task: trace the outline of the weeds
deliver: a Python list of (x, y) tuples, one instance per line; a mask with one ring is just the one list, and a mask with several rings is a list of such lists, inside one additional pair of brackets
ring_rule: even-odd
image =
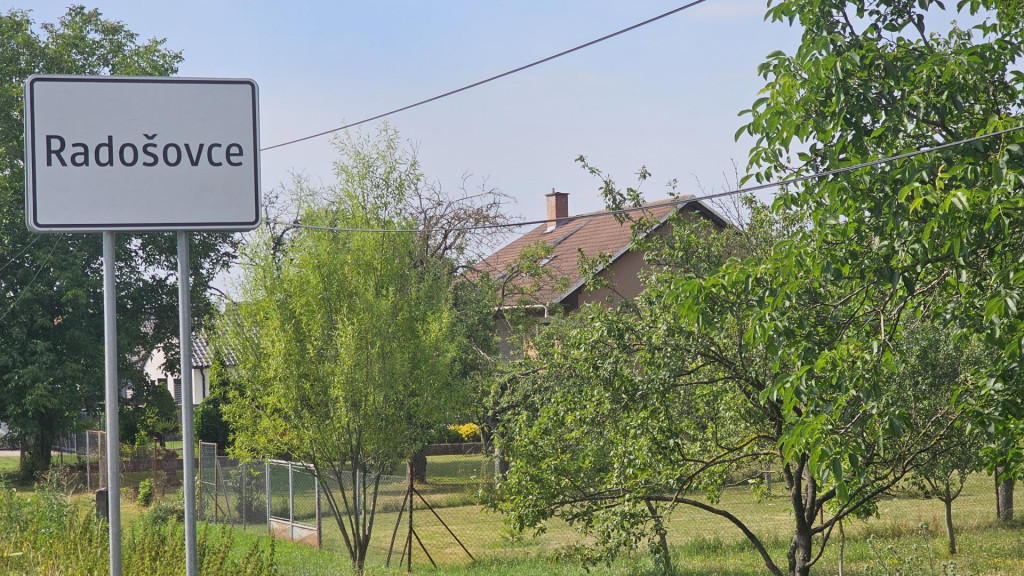
[(882, 543), (873, 535), (868, 537), (867, 542), (869, 547), (871, 559), (865, 570), (865, 576), (970, 576), (970, 572), (959, 571), (956, 561), (939, 561), (933, 547), (925, 540), (915, 542), (901, 546), (899, 542)]
[[(109, 572), (107, 524), (96, 518), (89, 506), (75, 506), (53, 485), (39, 485), (33, 497), (23, 497), (11, 488), (0, 486), (0, 573), (52, 575), (75, 574), (101, 576)], [(156, 506), (141, 520), (125, 531), (122, 542), (124, 573), (159, 576), (180, 574), (185, 563), (183, 528), (178, 520), (179, 509), (174, 501)], [(243, 575), (252, 576), (277, 576), (274, 541), (258, 540), (244, 552), (235, 550), (233, 531), (226, 527), (214, 528), (203, 526), (197, 547), (197, 559), (203, 574), (213, 576)]]
[(152, 480), (148, 479), (140, 481), (138, 488), (137, 502), (140, 506), (149, 507), (152, 503), (154, 495), (154, 490)]

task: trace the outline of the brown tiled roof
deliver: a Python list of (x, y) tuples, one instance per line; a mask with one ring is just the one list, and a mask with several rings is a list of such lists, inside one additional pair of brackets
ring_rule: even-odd
[[(589, 258), (602, 254), (609, 254), (613, 261), (629, 249), (631, 234), (631, 223), (627, 220), (620, 224), (613, 215), (604, 210), (561, 219), (556, 228), (548, 232), (548, 224), (538, 226), (481, 261), (476, 267), (482, 272), (488, 272), (492, 277), (503, 278), (509, 271), (523, 249), (539, 241), (543, 241), (552, 247), (551, 254), (543, 267), (551, 276), (562, 280), (542, 279), (539, 289), (529, 297), (539, 304), (559, 302), (573, 292), (584, 280), (578, 268), (580, 251)], [(647, 203), (651, 208), (643, 212), (648, 218), (663, 224), (674, 211), (689, 208), (702, 212), (706, 216), (722, 224), (721, 218), (701, 202), (691, 199), (680, 199), (675, 205), (667, 199)], [(528, 286), (535, 280), (521, 277), (508, 277), (508, 282), (520, 287)], [(631, 217), (639, 218), (642, 212), (632, 212)], [(507, 306), (517, 302), (506, 302)]]

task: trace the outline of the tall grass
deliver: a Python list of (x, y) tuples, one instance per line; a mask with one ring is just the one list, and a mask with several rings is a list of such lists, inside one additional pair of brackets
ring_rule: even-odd
[[(0, 573), (55, 576), (72, 575), (104, 575), (109, 573), (107, 523), (97, 519), (90, 508), (72, 505), (63, 494), (49, 486), (39, 486), (31, 497), (25, 497), (8, 487), (0, 487)], [(174, 515), (160, 507), (132, 525), (122, 537), (123, 573), (162, 576), (180, 575), (185, 564), (183, 528)], [(235, 544), (233, 531), (226, 527), (214, 528), (203, 526), (197, 544), (197, 561), (203, 574), (211, 576), (247, 575), (252, 576), (277, 576), (274, 542), (266, 538), (259, 539), (246, 549)]]

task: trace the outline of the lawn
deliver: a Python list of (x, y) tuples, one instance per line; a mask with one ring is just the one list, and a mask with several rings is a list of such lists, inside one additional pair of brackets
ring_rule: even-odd
[(0, 456), (0, 478), (12, 476), (14, 474), (19, 470), (19, 457), (15, 456)]
[[(884, 498), (879, 504), (877, 517), (845, 522), (845, 574), (863, 574), (871, 566), (878, 574), (896, 574), (895, 569), (901, 566), (902, 574), (942, 574), (942, 563), (957, 562), (956, 574), (1024, 574), (1024, 532), (1018, 524), (1007, 527), (996, 526), (991, 478), (981, 474), (972, 477), (962, 497), (954, 503), (954, 520), (962, 553), (955, 558), (947, 556), (942, 503), (906, 496)], [(447, 456), (428, 459), (428, 485), (419, 487), (424, 496), (437, 506), (436, 511), (478, 561), (473, 563), (432, 513), (419, 505), (414, 512), (414, 526), (426, 549), (446, 574), (583, 574), (577, 563), (555, 560), (582, 538), (562, 521), (551, 521), (540, 535), (511, 533), (498, 515), (475, 504), (449, 505), (445, 502), (472, 500), (492, 479), (490, 465), (482, 456)], [(729, 521), (694, 508), (680, 507), (668, 517), (668, 536), (680, 574), (764, 574), (762, 559)], [(788, 502), (777, 490), (774, 498), (759, 502), (747, 488), (732, 488), (723, 493), (720, 505), (736, 514), (767, 544), (777, 562), (783, 562), (792, 524)], [(390, 574), (382, 569), (397, 516), (392, 505), (378, 513), (368, 564), (372, 573)], [(595, 567), (591, 574), (641, 574), (654, 569), (647, 554), (641, 553), (621, 560), (608, 567)], [(815, 573), (837, 574), (840, 536), (836, 532)], [(344, 546), (338, 529), (330, 517), (324, 517), (324, 548), (343, 554)], [(398, 529), (392, 566), (396, 566), (407, 529), (406, 518)], [(413, 564), (421, 570), (431, 567), (422, 548), (414, 547)]]
[[(844, 574), (946, 574), (1003, 575), (1024, 574), (1024, 528), (1020, 524), (996, 525), (992, 479), (980, 473), (972, 477), (963, 495), (954, 504), (954, 516), (961, 553), (952, 559), (946, 551), (942, 506), (938, 501), (907, 497), (887, 497), (879, 502), (877, 517), (845, 522)], [(493, 484), (492, 467), (483, 456), (441, 456), (428, 458), (428, 484), (416, 487), (477, 560), (473, 562), (432, 512), (418, 502), (414, 512), (414, 528), (430, 556), (442, 567), (437, 573), (471, 576), (497, 574), (520, 576), (539, 574), (585, 575), (586, 571), (564, 553), (583, 539), (562, 521), (551, 521), (542, 534), (515, 534), (505, 526), (500, 516), (475, 503)], [(721, 518), (689, 507), (679, 507), (667, 519), (668, 535), (678, 574), (742, 576), (766, 573), (760, 557), (732, 524)], [(723, 494), (719, 505), (735, 513), (765, 542), (777, 562), (784, 562), (791, 522), (787, 499), (777, 491), (775, 497), (759, 502), (747, 488), (731, 488)], [(277, 558), (282, 574), (311, 575), (347, 573), (349, 569), (343, 541), (332, 516), (324, 512), (323, 551), (285, 542), (277, 543)], [(384, 576), (402, 573), (398, 563), (407, 529), (407, 516), (399, 523), (391, 569), (383, 569), (405, 486), (399, 478), (385, 485), (375, 525), (366, 573)], [(594, 566), (588, 574), (643, 576), (655, 573), (644, 543), (637, 552), (606, 565)], [(840, 536), (835, 534), (814, 574), (837, 574), (839, 569)], [(244, 550), (267, 532), (260, 523), (245, 530), (234, 529), (238, 549)], [(132, 525), (146, 510), (125, 499), (121, 510), (126, 525)], [(413, 571), (433, 573), (426, 555), (417, 543), (413, 555)], [(17, 469), (17, 457), (4, 457), (0, 459), (0, 475), (11, 476)], [(91, 506), (91, 495), (81, 494), (72, 499), (83, 506)]]

